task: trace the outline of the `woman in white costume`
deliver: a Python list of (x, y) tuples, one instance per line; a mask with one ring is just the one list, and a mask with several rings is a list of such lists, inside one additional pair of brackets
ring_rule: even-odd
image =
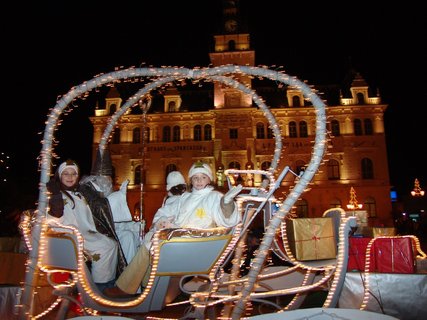
[[(88, 185), (79, 185), (79, 169), (76, 163), (70, 159), (60, 165), (54, 176), (47, 185), (48, 189), (51, 194), (49, 201), (50, 210), (48, 218), (65, 225), (70, 225), (76, 227), (82, 235), (84, 240), (84, 250), (91, 262), (91, 271), (94, 282), (102, 289), (111, 285), (125, 266), (125, 262), (112, 224), (111, 211), (107, 198), (99, 196), (97, 193), (87, 191)], [(95, 214), (91, 209), (89, 203), (93, 204), (97, 211)]]
[[(229, 190), (226, 195), (214, 189), (211, 183), (213, 180), (212, 170), (207, 163), (197, 162), (191, 166), (188, 176), (190, 182), (191, 192), (186, 192), (170, 205), (163, 206), (158, 218), (166, 217), (169, 222), (168, 227), (208, 228), (219, 227), (232, 227), (239, 223), (241, 218), (233, 199), (242, 190), (242, 186), (240, 185)], [(150, 256), (149, 251), (146, 246), (141, 246), (134, 258), (117, 280), (115, 287), (105, 289), (104, 292), (107, 296), (114, 297), (124, 297), (136, 293), (141, 284), (145, 282), (149, 274), (150, 266)]]

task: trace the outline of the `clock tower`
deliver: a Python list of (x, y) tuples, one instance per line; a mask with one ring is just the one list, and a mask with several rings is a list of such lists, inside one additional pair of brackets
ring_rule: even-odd
[[(250, 47), (250, 40), (249, 33), (242, 31), (247, 28), (242, 24), (239, 13), (239, 0), (223, 0), (223, 19), (222, 34), (214, 35), (214, 52), (210, 52), (210, 59), (213, 66), (219, 66), (229, 64), (255, 66), (255, 52)], [(249, 107), (252, 106), (252, 100), (250, 96), (244, 94), (238, 90), (231, 88), (219, 83), (215, 83), (214, 90), (214, 104), (216, 109)], [(237, 76), (237, 80), (251, 88), (251, 79), (247, 76)]]

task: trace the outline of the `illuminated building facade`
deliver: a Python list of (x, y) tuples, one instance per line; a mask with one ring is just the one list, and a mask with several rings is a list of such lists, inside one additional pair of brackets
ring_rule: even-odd
[[(166, 177), (171, 170), (180, 170), (185, 176), (193, 163), (198, 160), (208, 162), (216, 176), (216, 184), (220, 190), (227, 187), (223, 171), (228, 168), (251, 169), (267, 169), (271, 162), (275, 143), (263, 112), (254, 107), (250, 97), (237, 90), (218, 83), (195, 84), (191, 82), (185, 86), (176, 81), (154, 93), (150, 110), (145, 115), (137, 105), (120, 119), (109, 144), (117, 187), (124, 179), (129, 179), (128, 200), (131, 211), (136, 212), (142, 207), (148, 225), (165, 195)], [(350, 187), (356, 187), (359, 201), (373, 223), (391, 224), (391, 198), (384, 125), (384, 115), (387, 105), (382, 103), (379, 93), (372, 95), (368, 85), (360, 74), (356, 74), (349, 87), (342, 90), (335, 88), (336, 102), (332, 104), (324, 97), (327, 107), (330, 144), (322, 166), (312, 182), (312, 186), (296, 204), (296, 213), (302, 217), (318, 217), (329, 208), (338, 206), (346, 208)], [(237, 80), (252, 88), (266, 100), (279, 124), (283, 139), (284, 151), (278, 170), (288, 165), (297, 175), (310, 160), (315, 132), (315, 110), (306, 101), (298, 88), (279, 88), (266, 86), (261, 80), (242, 75)], [(250, 36), (240, 23), (237, 7), (231, 5), (224, 8), (223, 33), (214, 36), (214, 50), (209, 54), (212, 66), (229, 64), (255, 66), (255, 54), (250, 45)], [(94, 128), (93, 155), (111, 115), (123, 104), (123, 95), (118, 88), (110, 88), (103, 102), (98, 105), (91, 121)], [(276, 198), (285, 197), (296, 176), (287, 176), (276, 194)], [(255, 176), (253, 180), (244, 182), (261, 185), (261, 177)]]

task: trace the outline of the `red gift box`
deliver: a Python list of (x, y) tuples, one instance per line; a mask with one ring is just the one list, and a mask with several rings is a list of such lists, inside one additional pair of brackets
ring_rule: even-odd
[(378, 237), (373, 240), (371, 251), (373, 259), (371, 261), (371, 265), (370, 269), (375, 272), (386, 273), (415, 273), (416, 267), (416, 261), (414, 255), (413, 243), (411, 238), (407, 237)]
[(366, 253), (367, 247), (372, 238), (366, 237), (349, 237), (349, 253), (348, 260), (347, 271), (353, 271), (357, 270), (360, 271), (364, 271), (365, 267)]

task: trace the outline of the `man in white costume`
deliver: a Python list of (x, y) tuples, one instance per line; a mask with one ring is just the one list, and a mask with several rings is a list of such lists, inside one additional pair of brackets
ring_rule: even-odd
[[(179, 199), (172, 204), (163, 208), (162, 216), (167, 217), (170, 223), (169, 227), (209, 228), (218, 227), (233, 227), (241, 221), (241, 217), (233, 200), (242, 189), (241, 185), (232, 188), (225, 195), (215, 189), (211, 184), (213, 180), (212, 170), (207, 163), (197, 162), (190, 168), (188, 176), (191, 187), (191, 192), (184, 193)], [(134, 258), (116, 281), (116, 286), (105, 289), (103, 293), (110, 297), (125, 297), (136, 293), (140, 287), (142, 282), (144, 285), (148, 278), (150, 267), (150, 254), (146, 246), (141, 246)]]
[[(100, 197), (107, 199), (110, 207), (111, 219), (110, 223), (116, 234), (120, 244), (120, 248), (126, 261), (126, 265), (131, 261), (141, 243), (140, 236), (142, 229), (141, 222), (133, 221), (131, 213), (128, 206), (126, 197), (129, 180), (125, 180), (118, 191), (113, 192), (112, 177), (113, 170), (112, 166), (111, 157), (108, 149), (105, 149), (102, 155), (99, 149), (91, 171), (91, 175), (81, 179), (80, 184), (83, 189), (86, 185), (89, 193), (94, 188)], [(92, 212), (98, 209), (93, 207)]]

